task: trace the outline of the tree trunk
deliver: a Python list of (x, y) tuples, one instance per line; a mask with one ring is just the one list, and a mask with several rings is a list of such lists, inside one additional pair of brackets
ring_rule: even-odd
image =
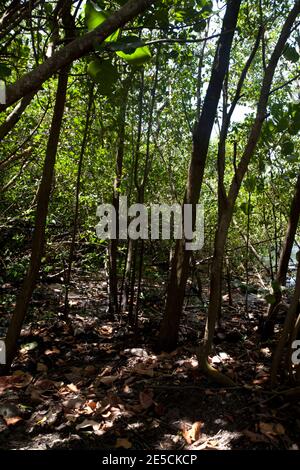
[(42, 84), (59, 70), (92, 51), (104, 41), (108, 36), (144, 11), (158, 0), (129, 0), (126, 4), (113, 14), (103, 23), (92, 31), (82, 36), (77, 38), (67, 45), (53, 54), (50, 58), (30, 72), (29, 72), (12, 85), (7, 86), (6, 91), (6, 103), (0, 105), (0, 112), (5, 110), (9, 106), (20, 100), (24, 96), (40, 88)]
[(261, 332), (262, 340), (266, 340), (273, 336), (274, 332), (274, 324), (276, 315), (282, 299), (282, 292), (280, 286), (285, 286), (291, 253), (294, 243), (300, 215), (300, 175), (298, 175), (295, 190), (290, 209), (289, 219), (284, 242), (281, 251), (278, 269), (276, 279), (279, 285), (274, 294), (276, 301), (269, 305), (267, 314), (265, 318), (262, 318), (262, 327)]
[(278, 271), (277, 275), (277, 279), (282, 286), (286, 286), (286, 281), (289, 263), (294, 242), (299, 220), (300, 214), (300, 174), (298, 176), (295, 189), (295, 193), (291, 205), (289, 219), (286, 233), (284, 242), (282, 248), (279, 263)]
[(4, 139), (6, 136), (14, 127), (20, 119), (23, 113), (26, 109), (32, 100), (35, 95), (35, 92), (34, 92), (21, 99), (20, 101), (6, 119), (3, 124), (0, 125), (0, 141)]
[(42, 177), (37, 198), (37, 205), (34, 230), (33, 235), (31, 257), (29, 267), (16, 301), (16, 306), (10, 323), (8, 329), (5, 342), (6, 346), (6, 364), (3, 369), (8, 370), (15, 356), (17, 348), (17, 343), (21, 330), (24, 319), (26, 315), (39, 272), (44, 246), (46, 221), (50, 196), (58, 144), (65, 105), (69, 68), (60, 71), (59, 76), (55, 104), (44, 164)]
[(266, 116), (267, 105), (276, 68), (292, 30), (294, 23), (300, 11), (300, 4), (297, 0), (294, 7), (289, 14), (286, 20), (265, 72), (257, 109), (257, 114), (250, 133), (247, 144), (232, 181), (226, 201), (226, 207), (220, 217), (215, 239), (214, 258), (213, 257), (210, 291), (210, 299), (204, 339), (200, 346), (199, 355), (199, 362), (204, 371), (210, 373), (207, 367), (208, 363), (208, 357), (212, 349), (214, 333), (220, 299), (220, 275), (222, 267), (222, 263), (228, 232), (233, 215), (234, 207), (244, 177), (247, 171), (249, 163), (255, 151), (261, 132), (262, 126)]
[(92, 106), (94, 98), (94, 87), (92, 86), (89, 92), (89, 97), (87, 111), (86, 116), (86, 120), (81, 147), (78, 164), (76, 187), (75, 201), (75, 205), (72, 236), (69, 254), (68, 265), (66, 274), (65, 285), (64, 313), (65, 320), (69, 319), (68, 318), (69, 308), (69, 300), (68, 298), (71, 278), (72, 266), (74, 257), (76, 237), (78, 228), (79, 208), (80, 198), (81, 180), (83, 161), (86, 149), (89, 131)]
[[(184, 203), (196, 205), (199, 200), (210, 139), (225, 76), (229, 67), (230, 53), (237, 22), (241, 1), (228, 1), (223, 23), (222, 30), (217, 46), (210, 80), (199, 121), (195, 126), (193, 138), (193, 151), (189, 171), (186, 192)], [(158, 349), (169, 351), (177, 347), (178, 333), (189, 269), (190, 252), (185, 249), (186, 240), (184, 238), (176, 241), (175, 251), (172, 263), (169, 283), (167, 293), (166, 307), (160, 330), (158, 341)]]
[[(123, 170), (123, 163), (125, 143), (126, 114), (129, 89), (131, 81), (131, 75), (125, 81), (124, 85), (122, 101), (119, 118), (119, 131), (118, 146), (116, 158), (116, 174), (114, 182), (113, 196), (112, 203), (115, 209), (117, 229), (116, 231), (117, 237), (119, 230), (118, 224), (119, 218), (119, 201), (120, 195), (119, 190), (120, 188)], [(117, 267), (118, 245), (118, 238), (110, 240), (109, 246), (109, 313), (113, 315), (118, 313), (118, 286)]]
[(283, 356), (284, 349), (289, 339), (292, 334), (298, 312), (300, 295), (300, 262), (298, 262), (298, 267), (297, 272), (296, 283), (293, 298), (285, 319), (284, 327), (275, 351), (273, 357), (271, 371), (271, 383), (274, 387), (277, 381), (277, 375), (281, 360)]

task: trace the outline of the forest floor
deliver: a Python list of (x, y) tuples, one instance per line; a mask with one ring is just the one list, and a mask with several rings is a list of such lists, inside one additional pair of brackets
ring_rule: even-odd
[[(59, 313), (63, 297), (62, 284), (39, 284), (34, 294), (31, 311), (20, 340), (20, 351), (12, 369), (12, 375), (0, 378), (0, 449), (108, 449), (119, 448), (176, 450), (183, 449), (300, 449), (300, 406), (297, 402), (283, 400), (281, 395), (271, 390), (268, 384), (273, 343), (262, 344), (259, 339), (258, 319), (262, 309), (262, 301), (254, 296), (251, 300), (248, 318), (242, 316), (244, 297), (237, 290), (234, 294), (234, 308), (229, 308), (224, 297), (223, 321), (227, 330), (219, 331), (216, 339), (215, 356), (210, 359), (213, 365), (234, 379), (238, 387), (231, 389), (223, 389), (210, 382), (197, 369), (196, 350), (198, 331), (203, 331), (205, 313), (196, 299), (192, 299), (186, 306), (178, 349), (172, 353), (156, 355), (153, 348), (161, 317), (163, 297), (161, 292), (162, 284), (153, 283), (142, 303), (143, 313), (139, 320), (138, 338), (120, 319), (112, 321), (107, 313), (105, 285), (102, 279), (77, 278), (70, 293), (70, 317), (73, 328), (72, 334)], [(15, 288), (7, 282), (2, 288), (2, 298), (10, 299)], [(4, 331), (4, 311), (0, 311), (0, 326)]]

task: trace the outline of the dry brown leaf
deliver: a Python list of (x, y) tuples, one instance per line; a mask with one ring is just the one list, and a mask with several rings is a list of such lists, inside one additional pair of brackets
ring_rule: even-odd
[(277, 435), (284, 435), (285, 433), (285, 429), (283, 425), (279, 423), (278, 422), (275, 426), (275, 430)]
[(32, 401), (40, 403), (44, 401), (44, 399), (41, 395), (41, 394), (38, 389), (33, 388), (30, 393), (30, 398)]
[(261, 433), (269, 437), (280, 435), (284, 435), (285, 433), (285, 428), (279, 423), (270, 423), (260, 422), (259, 425), (259, 429)]
[(75, 393), (79, 392), (79, 390), (75, 384), (71, 383), (72, 384), (68, 384), (67, 387), (69, 390)]
[(126, 410), (133, 413), (133, 414), (137, 414), (143, 412), (144, 410), (144, 409), (141, 404), (131, 405), (127, 404), (126, 406)]
[(96, 372), (96, 367), (92, 365), (91, 365), (84, 367), (84, 375), (88, 377), (89, 377), (95, 374)]
[(14, 378), (17, 378), (16, 384), (15, 382), (14, 385), (17, 388), (24, 388), (26, 387), (32, 382), (33, 378), (29, 373), (21, 371), (15, 371), (13, 375)]
[(145, 390), (146, 391), (141, 391), (139, 394), (139, 399), (143, 409), (147, 409), (151, 407), (153, 404), (153, 393), (154, 392)]
[(190, 445), (201, 437), (201, 432), (202, 428), (204, 425), (204, 423), (200, 421), (196, 421), (198, 422), (193, 423), (192, 427), (188, 430), (185, 424), (183, 429), (182, 434), (188, 445), (189, 444)]
[(110, 366), (106, 366), (108, 367), (105, 367), (101, 373), (98, 375), (101, 377), (108, 375), (110, 375), (112, 370), (112, 367)]
[(191, 445), (192, 443), (191, 435), (190, 434), (190, 430), (187, 430), (186, 426), (185, 425), (182, 431), (182, 435), (188, 445)]
[(133, 372), (139, 374), (139, 375), (143, 375), (147, 376), (152, 377), (154, 376), (154, 372), (153, 368), (146, 368), (142, 365), (144, 364), (138, 364), (133, 368)]
[(268, 441), (265, 436), (264, 436), (261, 434), (253, 432), (249, 430), (244, 430), (243, 433), (250, 441), (250, 442), (254, 443), (259, 442), (264, 442)]
[(111, 376), (99, 377), (97, 378), (97, 382), (102, 384), (109, 385), (116, 381), (119, 378), (116, 374), (115, 376)]
[(97, 421), (85, 419), (84, 421), (76, 426), (76, 430), (79, 430), (87, 428), (92, 427), (94, 431), (96, 431), (100, 429), (101, 425), (101, 423), (95, 422)]
[(32, 380), (32, 376), (28, 373), (24, 373), (23, 371), (17, 371), (11, 376), (6, 376), (0, 377), (0, 394), (8, 388), (24, 388), (28, 386)]
[(43, 353), (48, 356), (56, 354), (60, 354), (60, 350), (56, 347), (55, 346), (51, 349), (48, 349)]
[(201, 434), (202, 427), (204, 426), (204, 423), (200, 421), (196, 421), (198, 422), (193, 423), (192, 428), (190, 431), (190, 434), (192, 441), (196, 441), (200, 438)]
[(126, 438), (118, 438), (116, 442), (115, 448), (121, 448), (130, 449), (132, 447), (132, 443)]
[(100, 334), (104, 336), (110, 336), (113, 332), (113, 327), (108, 325), (106, 325), (99, 328), (99, 330)]
[(49, 367), (45, 366), (47, 365), (41, 362), (40, 362), (38, 363), (37, 364), (37, 372), (47, 372), (48, 368)]
[(93, 410), (95, 410), (97, 406), (97, 402), (92, 401), (88, 401), (86, 404), (86, 406), (92, 409)]
[(12, 417), (4, 418), (7, 425), (8, 426), (12, 426), (16, 424), (21, 421), (22, 421), (22, 418), (18, 416), (14, 416), (16, 417)]
[(61, 384), (45, 378), (40, 378), (34, 383), (34, 387), (33, 388), (43, 392), (57, 388), (59, 388)]

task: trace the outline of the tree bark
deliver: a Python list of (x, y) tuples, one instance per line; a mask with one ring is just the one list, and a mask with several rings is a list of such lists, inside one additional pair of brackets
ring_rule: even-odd
[(257, 113), (248, 139), (247, 144), (231, 183), (225, 207), (219, 221), (219, 225), (216, 234), (210, 286), (210, 299), (204, 339), (201, 345), (199, 355), (199, 362), (204, 371), (207, 370), (208, 358), (212, 348), (215, 327), (220, 300), (220, 273), (222, 266), (222, 261), (229, 228), (233, 215), (234, 207), (244, 177), (248, 168), (249, 163), (255, 151), (260, 136), (263, 123), (266, 117), (267, 106), (275, 71), (279, 60), (282, 54), (287, 41), (290, 35), (295, 21), (300, 11), (300, 2), (296, 1), (286, 20), (265, 72), (257, 109)]
[(295, 193), (292, 200), (288, 224), (284, 242), (282, 248), (280, 256), (279, 264), (278, 268), (277, 279), (282, 286), (286, 286), (287, 273), (292, 250), (299, 221), (300, 213), (300, 174), (298, 176), (295, 189)]
[[(193, 140), (193, 148), (184, 203), (196, 205), (199, 199), (211, 134), (213, 127), (224, 79), (229, 66), (231, 48), (237, 22), (241, 1), (228, 1), (222, 28), (222, 32), (217, 45), (211, 76), (200, 118), (194, 129)], [(172, 263), (169, 283), (167, 293), (166, 307), (160, 330), (158, 341), (158, 349), (169, 351), (176, 348), (178, 337), (178, 333), (189, 269), (190, 252), (185, 249), (185, 244), (186, 240), (184, 238), (176, 242), (174, 255)]]
[[(119, 231), (118, 223), (119, 219), (119, 202), (120, 196), (119, 191), (121, 184), (123, 169), (123, 164), (125, 144), (126, 117), (128, 96), (131, 79), (131, 75), (125, 79), (123, 87), (122, 102), (119, 115), (119, 125), (118, 146), (116, 156), (116, 175), (114, 181), (113, 195), (112, 202), (116, 212), (117, 236)], [(118, 305), (118, 285), (117, 268), (118, 246), (118, 239), (111, 239), (109, 245), (109, 313), (113, 315), (118, 313), (119, 310)]]
[(4, 139), (9, 132), (10, 132), (20, 119), (23, 113), (26, 109), (32, 100), (35, 95), (35, 92), (33, 92), (26, 96), (20, 101), (9, 115), (3, 124), (0, 125), (0, 141)]
[(274, 303), (270, 304), (265, 318), (262, 318), (262, 325), (261, 332), (262, 340), (266, 340), (273, 336), (274, 332), (275, 319), (282, 299), (282, 291), (280, 286), (286, 286), (287, 273), (292, 250), (294, 243), (300, 216), (300, 175), (298, 175), (295, 190), (290, 209), (289, 219), (285, 237), (280, 256), (279, 264), (276, 276), (276, 279), (279, 285), (274, 293), (275, 299)]
[(96, 29), (74, 40), (58, 51), (53, 54), (54, 55), (30, 72), (29, 72), (12, 85), (7, 86), (6, 91), (6, 103), (0, 105), (0, 112), (5, 110), (9, 106), (13, 104), (26, 95), (40, 88), (43, 83), (59, 70), (92, 51), (95, 47), (100, 45), (103, 41), (117, 29), (123, 26), (138, 15), (143, 12), (154, 3), (158, 0), (130, 0), (122, 7)]
[(16, 301), (16, 306), (11, 320), (8, 329), (5, 341), (6, 347), (6, 364), (3, 369), (7, 372), (15, 356), (17, 348), (17, 343), (21, 330), (22, 326), (37, 279), (44, 247), (46, 221), (51, 190), (55, 162), (66, 98), (69, 68), (65, 68), (59, 74), (55, 104), (44, 164), (42, 177), (37, 198), (37, 205), (34, 230), (33, 234), (31, 255), (29, 267)]
[(293, 331), (299, 307), (300, 291), (300, 263), (298, 262), (297, 274), (296, 279), (296, 283), (292, 301), (286, 316), (284, 326), (278, 343), (274, 353), (272, 362), (271, 371), (271, 383), (273, 387), (277, 382), (277, 375), (281, 360), (283, 356), (284, 349)]
[(70, 248), (69, 255), (68, 265), (66, 274), (65, 287), (64, 312), (64, 316), (66, 320), (68, 319), (69, 307), (69, 299), (68, 299), (71, 277), (73, 260), (74, 258), (76, 237), (78, 228), (79, 208), (80, 198), (81, 180), (83, 161), (86, 149), (88, 139), (90, 124), (92, 107), (94, 98), (94, 87), (92, 86), (89, 92), (89, 97), (86, 115), (86, 119), (81, 147), (78, 164), (76, 187), (74, 216), (72, 236)]

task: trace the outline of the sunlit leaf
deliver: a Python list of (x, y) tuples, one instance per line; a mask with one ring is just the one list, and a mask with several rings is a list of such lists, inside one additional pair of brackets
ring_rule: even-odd
[(116, 54), (123, 59), (128, 63), (131, 65), (143, 65), (143, 64), (151, 59), (152, 55), (148, 46), (144, 46), (142, 47), (138, 47), (134, 52), (130, 53), (126, 53), (122, 51), (117, 51)]
[[(91, 31), (102, 24), (105, 21), (109, 18), (110, 14), (111, 13), (98, 9), (97, 7), (93, 2), (89, 1), (86, 3), (85, 10), (85, 19), (88, 30)], [(114, 42), (118, 39), (120, 32), (119, 28), (117, 31), (116, 31), (111, 35), (105, 39), (105, 42)]]

